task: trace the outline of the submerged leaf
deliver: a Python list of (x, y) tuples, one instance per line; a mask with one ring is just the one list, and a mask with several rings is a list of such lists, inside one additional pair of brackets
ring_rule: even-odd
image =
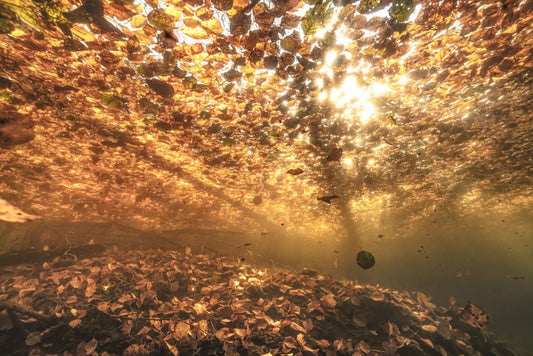
[(488, 315), (478, 306), (468, 301), (466, 305), (461, 313), (461, 318), (469, 325), (476, 328), (483, 329), (488, 325), (489, 319)]
[(370, 252), (366, 251), (359, 251), (357, 255), (357, 260), (356, 258), (357, 263), (360, 267), (364, 269), (368, 269), (374, 266), (375, 264), (375, 259), (373, 255)]
[(341, 148), (334, 148), (329, 154), (327, 157), (327, 161), (330, 162), (335, 161), (339, 161), (342, 156), (343, 152), (343, 149)]
[(317, 200), (325, 202), (329, 204), (330, 204), (333, 199), (337, 199), (340, 197), (337, 195), (330, 195), (328, 196), (322, 196), (317, 198)]
[(304, 172), (301, 168), (298, 168), (294, 169), (289, 169), (287, 172), (288, 174), (293, 175), (298, 175)]

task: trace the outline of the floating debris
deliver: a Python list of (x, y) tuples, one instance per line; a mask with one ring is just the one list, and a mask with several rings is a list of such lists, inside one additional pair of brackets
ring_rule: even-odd
[(327, 196), (322, 196), (317, 198), (317, 200), (325, 202), (329, 204), (331, 204), (331, 201), (334, 199), (339, 199), (339, 196), (337, 195), (331, 195)]
[(375, 259), (373, 255), (370, 252), (366, 251), (359, 251), (357, 255), (357, 264), (362, 268), (366, 270), (374, 266), (375, 264)]

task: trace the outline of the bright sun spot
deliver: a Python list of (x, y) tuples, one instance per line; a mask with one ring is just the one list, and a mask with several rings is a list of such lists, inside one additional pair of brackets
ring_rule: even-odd
[(347, 167), (352, 167), (353, 165), (353, 159), (349, 157), (346, 157), (342, 159), (342, 163)]
[[(350, 75), (345, 78), (340, 86), (335, 87), (328, 91), (324, 90), (318, 95), (318, 99), (322, 101), (328, 100), (336, 106), (340, 111), (346, 120), (352, 121), (357, 120), (364, 124), (368, 122), (377, 111), (376, 108), (372, 102), (374, 98), (384, 95), (390, 91), (389, 87), (383, 83), (375, 82), (368, 85), (363, 83), (354, 75)], [(319, 79), (317, 83), (318, 88), (323, 88), (323, 80)]]

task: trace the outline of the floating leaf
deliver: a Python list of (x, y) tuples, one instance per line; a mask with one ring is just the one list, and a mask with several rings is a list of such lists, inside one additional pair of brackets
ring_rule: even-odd
[(287, 172), (288, 174), (293, 175), (298, 175), (304, 172), (301, 168), (298, 168), (294, 169), (289, 169)]
[(157, 79), (148, 79), (146, 82), (150, 88), (151, 89), (157, 94), (163, 97), (171, 98), (174, 94), (174, 88), (169, 84), (161, 80)]
[(343, 152), (343, 149), (341, 148), (334, 148), (329, 154), (327, 157), (327, 161), (330, 162), (335, 161), (339, 161), (342, 156)]
[(368, 13), (372, 12), (380, 7), (380, 0), (361, 0), (356, 10), (362, 13)]
[(315, 33), (319, 28), (318, 24), (311, 18), (304, 18), (302, 22), (301, 23), (301, 27), (305, 35), (311, 35)]
[(217, 9), (221, 11), (225, 11), (230, 10), (233, 6), (233, 0), (212, 0), (213, 6)]
[(100, 98), (103, 104), (110, 107), (121, 108), (124, 104), (124, 103), (123, 99), (119, 96), (112, 92), (104, 92), (100, 94)]
[(317, 198), (317, 200), (325, 202), (329, 204), (330, 204), (333, 199), (337, 199), (340, 197), (337, 195), (329, 195), (327, 196), (322, 196)]
[(301, 40), (299, 35), (297, 31), (293, 31), (289, 36), (287, 36), (281, 40), (281, 48), (291, 53), (297, 53), (299, 49), (301, 44)]
[(149, 23), (156, 28), (162, 30), (167, 30), (171, 29), (175, 27), (175, 22), (174, 18), (170, 15), (164, 12), (164, 10), (158, 9), (154, 9), (149, 13), (147, 18)]
[(193, 76), (188, 76), (184, 78), (183, 77), (182, 84), (188, 89), (192, 89), (197, 82), (198, 80)]
[(409, 19), (410, 15), (414, 12), (415, 8), (414, 4), (414, 0), (394, 0), (389, 10), (389, 14), (391, 18), (397, 21), (401, 22), (405, 22)]
[(238, 36), (243, 35), (248, 32), (251, 26), (251, 20), (250, 16), (244, 13), (240, 12), (231, 18), (230, 23), (230, 30), (233, 35)]

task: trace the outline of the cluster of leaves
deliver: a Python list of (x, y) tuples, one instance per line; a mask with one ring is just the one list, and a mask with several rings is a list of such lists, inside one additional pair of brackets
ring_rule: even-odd
[[(0, 81), (2, 88), (0, 105), (14, 105), (17, 112), (35, 122), (35, 140), (0, 153), (2, 168), (1, 190), (30, 210), (50, 217), (86, 220), (120, 220), (137, 226), (173, 228), (212, 216), (212, 222), (238, 225), (244, 217), (269, 228), (280, 225), (279, 221), (296, 221), (304, 229), (326, 225), (332, 230), (341, 225), (341, 214), (333, 208), (342, 204), (360, 207), (360, 214), (376, 214), (373, 197), (388, 196), (390, 206), (413, 217), (425, 216), (438, 205), (460, 214), (474, 205), (482, 211), (484, 196), (504, 211), (499, 194), (505, 194), (513, 206), (530, 205), (531, 175), (531, 106), (529, 98), (530, 38), (527, 34), (531, 16), (529, 5), (488, 0), (481, 5), (467, 1), (422, 2), (416, 21), (408, 23), (417, 1), (313, 1), (305, 5), (297, 1), (252, 2), (244, 1), (196, 1), (143, 8), (129, 2), (119, 3), (105, 0), (61, 1), (0, 0)], [(370, 99), (377, 111), (367, 124), (342, 112), (347, 108), (337, 106), (333, 97), (319, 101), (320, 94), (340, 88), (351, 75), (357, 75), (360, 86), (367, 87), (374, 81), (389, 84), (391, 91)], [(331, 78), (323, 74), (329, 66), (326, 53), (337, 53)], [(337, 160), (327, 159), (335, 147), (344, 150)], [(388, 7), (388, 17), (366, 15)], [(474, 192), (474, 198), (465, 205), (464, 196)], [(320, 29), (326, 33), (321, 39), (313, 35)], [(335, 195), (340, 199), (318, 200)], [(262, 203), (252, 203), (259, 194)]]
[(344, 355), (416, 354), (421, 355), (444, 354), (513, 354), (502, 345), (494, 343), (483, 329), (485, 325), (471, 325), (475, 313), (478, 319), (483, 312), (471, 302), (463, 309), (452, 304), (448, 308), (436, 306), (422, 293), (397, 292), (377, 287), (337, 281), (311, 270), (295, 273), (254, 269), (228, 258), (192, 254), (189, 248), (183, 253), (175, 251), (112, 252), (106, 256), (83, 260), (66, 267), (47, 262), (40, 268), (25, 266), (6, 268), (0, 278), (0, 329), (5, 337), (0, 338), (0, 350), (8, 354), (67, 353), (91, 355), (205, 354), (220, 355), (297, 353), (311, 355), (334, 353)]

